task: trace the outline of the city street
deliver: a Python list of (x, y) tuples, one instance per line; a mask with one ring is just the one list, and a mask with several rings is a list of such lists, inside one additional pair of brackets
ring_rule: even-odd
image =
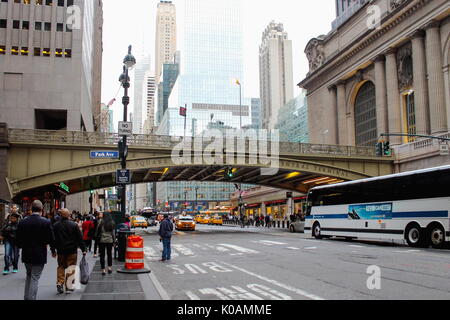
[[(137, 233), (145, 235), (145, 253), (152, 272), (152, 277), (163, 299), (181, 300), (273, 300), (344, 299), (385, 300), (422, 299), (437, 300), (450, 298), (450, 267), (448, 250), (419, 249), (415, 250), (399, 244), (357, 241), (351, 242), (336, 240), (315, 240), (304, 234), (291, 234), (284, 230), (253, 228), (243, 230), (235, 227), (198, 226), (197, 232), (177, 232), (173, 239), (172, 248), (172, 260), (168, 262), (159, 262), (162, 246), (155, 228)], [(378, 266), (381, 270), (381, 290), (368, 290), (367, 281), (372, 274), (367, 273), (369, 266)]]

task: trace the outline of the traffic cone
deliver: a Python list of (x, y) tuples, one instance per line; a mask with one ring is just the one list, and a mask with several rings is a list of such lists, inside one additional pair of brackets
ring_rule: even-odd
[(139, 236), (130, 236), (127, 240), (127, 246), (125, 267), (124, 269), (120, 269), (116, 272), (127, 274), (141, 274), (150, 273), (151, 271), (145, 268), (144, 242), (143, 238)]

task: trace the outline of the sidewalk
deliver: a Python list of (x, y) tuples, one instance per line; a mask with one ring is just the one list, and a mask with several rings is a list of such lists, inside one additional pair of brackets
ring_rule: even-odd
[[(151, 275), (130, 275), (117, 273), (117, 269), (121, 268), (125, 265), (114, 260), (113, 265), (114, 274), (102, 277), (99, 258), (94, 259), (92, 253), (88, 253), (86, 256), (91, 272), (89, 284), (86, 286), (82, 285), (80, 289), (69, 295), (65, 294), (59, 295), (56, 292), (56, 278), (57, 262), (49, 252), (48, 263), (45, 267), (39, 282), (38, 300), (162, 300), (161, 296), (154, 283)], [(0, 300), (23, 300), (26, 274), (24, 265), (20, 261), (19, 268), (19, 273), (5, 276), (0, 274)], [(3, 271), (4, 263), (4, 246), (0, 245), (0, 260), (1, 271)], [(81, 251), (79, 252), (78, 265), (82, 257)]]
[[(86, 287), (82, 285), (80, 290), (77, 290), (73, 293), (68, 295), (66, 294), (58, 295), (56, 291), (56, 281), (57, 261), (53, 258), (49, 252), (47, 265), (45, 267), (39, 282), (38, 300), (81, 300), (83, 292)], [(25, 266), (22, 263), (20, 257), (19, 269), (19, 273), (15, 274), (10, 274), (6, 276), (0, 275), (0, 300), (24, 300), (24, 291), (26, 276)], [(0, 270), (2, 273), (4, 266), (4, 246), (0, 245), (0, 264), (1, 268)], [(92, 270), (97, 259), (94, 259), (92, 254), (88, 253), (86, 257), (90, 268)], [(82, 257), (81, 251), (79, 252), (78, 265)]]

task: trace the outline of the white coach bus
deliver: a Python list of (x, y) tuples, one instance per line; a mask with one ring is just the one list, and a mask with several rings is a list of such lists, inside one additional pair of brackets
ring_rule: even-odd
[(442, 248), (450, 239), (450, 166), (435, 168), (343, 183), (339, 184), (312, 188), (308, 195), (308, 207), (305, 228), (305, 232), (311, 231), (313, 237), (320, 239), (326, 237), (343, 237), (348, 239), (367, 238), (382, 240), (406, 240), (409, 246)]

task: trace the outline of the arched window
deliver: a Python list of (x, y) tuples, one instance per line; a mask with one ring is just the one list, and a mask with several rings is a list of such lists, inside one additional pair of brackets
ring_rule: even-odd
[(359, 89), (356, 99), (355, 106), (355, 126), (356, 146), (375, 146), (378, 140), (377, 131), (376, 102), (376, 95), (375, 86), (372, 82), (368, 81)]

